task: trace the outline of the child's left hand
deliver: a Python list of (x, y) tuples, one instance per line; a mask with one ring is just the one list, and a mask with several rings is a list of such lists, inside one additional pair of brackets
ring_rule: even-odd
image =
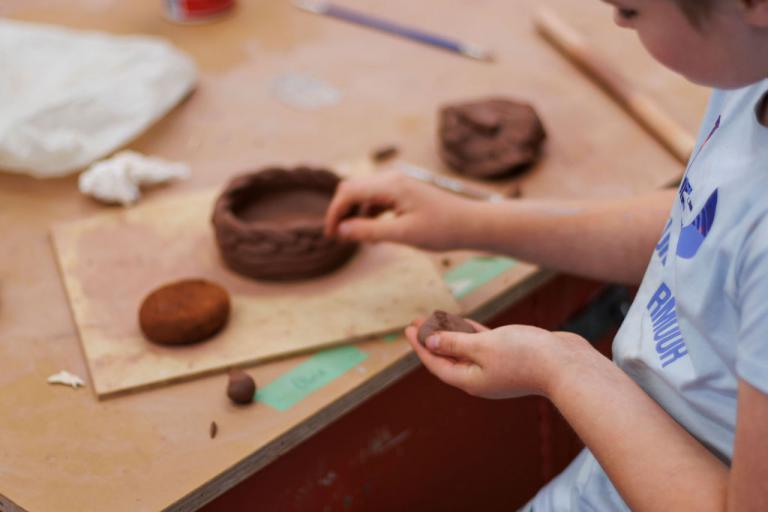
[(495, 399), (515, 397), (534, 394), (547, 396), (555, 382), (559, 368), (567, 359), (567, 347), (571, 338), (587, 342), (576, 335), (568, 333), (555, 333), (535, 327), (522, 325), (510, 325), (491, 330), (473, 322), (479, 332), (472, 334), (449, 332), (440, 332), (427, 339), (428, 349), (421, 346), (417, 340), (417, 329), (421, 322), (417, 322), (404, 331), (409, 342), (425, 366), (435, 375), (448, 384), (459, 388), (472, 395)]

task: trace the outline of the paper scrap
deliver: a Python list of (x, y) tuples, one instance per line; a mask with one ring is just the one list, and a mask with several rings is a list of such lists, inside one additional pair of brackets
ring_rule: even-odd
[(58, 384), (63, 385), (70, 386), (75, 389), (85, 386), (85, 382), (78, 376), (64, 370), (61, 371), (46, 378), (49, 384)]
[(118, 153), (112, 157), (95, 163), (79, 176), (79, 188), (82, 193), (93, 197), (105, 203), (128, 205), (136, 202), (140, 197), (140, 186), (155, 185), (174, 179), (186, 179), (190, 173), (189, 166), (184, 163), (167, 161), (159, 158), (146, 156), (134, 151), (126, 150)]

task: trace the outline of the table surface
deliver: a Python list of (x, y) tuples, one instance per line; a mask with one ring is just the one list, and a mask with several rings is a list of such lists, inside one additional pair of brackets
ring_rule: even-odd
[[(503, 94), (530, 100), (541, 114), (549, 132), (545, 162), (518, 180), (527, 197), (622, 197), (661, 186), (679, 177), (682, 167), (599, 90), (537, 36), (530, 21), (538, 0), (346, 1), (347, 5), (491, 47), (499, 56), (497, 64), (481, 63), (358, 27), (298, 11), (285, 0), (242, 0), (233, 14), (207, 26), (179, 26), (163, 19), (161, 0), (87, 0), (71, 1), (9, 0), (0, 5), (0, 16), (120, 33), (142, 33), (166, 37), (193, 56), (201, 69), (197, 92), (128, 147), (147, 153), (191, 163), (192, 179), (147, 193), (150, 200), (183, 191), (222, 185), (231, 175), (269, 163), (337, 162), (368, 154), (374, 147), (395, 143), (406, 159), (443, 172), (434, 143), (436, 108), (446, 101)], [(226, 376), (218, 375), (99, 402), (90, 390), (47, 385), (46, 378), (62, 368), (87, 378), (87, 371), (48, 237), (50, 223), (81, 218), (105, 209), (77, 193), (75, 177), (43, 181), (0, 173), (0, 424), (0, 510), (48, 511), (194, 509), (246, 477), (419, 364), (404, 341), (375, 340), (358, 344), (367, 359), (283, 412), (260, 403), (244, 409), (231, 406), (224, 393)], [(600, 52), (684, 126), (694, 132), (709, 93), (653, 63), (630, 33), (612, 26), (610, 9), (598, 1), (553, 0), (546, 2), (587, 35)], [(521, 298), (549, 274), (526, 264), (520, 264), (461, 299), (462, 305), (481, 319)], [(295, 71), (332, 83), (344, 95), (337, 106), (307, 110), (286, 106), (273, 96), (274, 79)], [(308, 359), (302, 355), (250, 368), (258, 384), (269, 383)], [(449, 267), (468, 258), (463, 252), (434, 258)], [(218, 423), (218, 436), (209, 438), (210, 421)]]

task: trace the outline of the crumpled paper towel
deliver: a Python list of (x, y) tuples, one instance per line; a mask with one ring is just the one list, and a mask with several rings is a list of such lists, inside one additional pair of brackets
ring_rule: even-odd
[(185, 179), (190, 175), (189, 166), (184, 163), (167, 161), (156, 157), (149, 157), (133, 151), (127, 150), (118, 153), (111, 158), (97, 162), (79, 176), (79, 189), (82, 193), (93, 197), (105, 203), (128, 205), (137, 201), (140, 197), (140, 186), (159, 184), (174, 179)]
[(137, 136), (166, 113), (192, 90), (196, 80), (196, 66), (188, 56), (160, 38), (141, 36), (115, 36), (100, 32), (80, 31), (60, 27), (0, 19), (0, 169), (27, 174), (40, 178), (60, 176), (74, 172), (111, 153)]

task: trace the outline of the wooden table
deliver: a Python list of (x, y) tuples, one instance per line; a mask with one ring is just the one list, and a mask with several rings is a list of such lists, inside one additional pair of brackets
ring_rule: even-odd
[[(544, 118), (550, 136), (546, 163), (520, 180), (526, 196), (592, 197), (625, 196), (667, 184), (680, 174), (681, 166), (535, 34), (529, 20), (538, 0), (348, 1), (349, 5), (488, 46), (497, 52), (500, 60), (493, 66), (298, 11), (284, 0), (241, 0), (235, 14), (216, 23), (196, 27), (178, 26), (163, 20), (160, 0), (92, 0), (70, 1), (12, 0), (0, 6), (0, 16), (93, 29), (164, 36), (195, 57), (200, 67), (200, 82), (196, 93), (131, 145), (134, 150), (189, 162), (194, 174), (189, 181), (147, 194), (152, 197), (221, 184), (230, 176), (267, 163), (334, 162), (365, 154), (381, 144), (396, 143), (408, 160), (439, 170), (434, 141), (436, 107), (445, 101), (500, 94), (531, 100)], [(46, 384), (46, 377), (62, 369), (88, 376), (47, 233), (51, 222), (84, 217), (104, 209), (77, 193), (75, 177), (43, 181), (2, 173), (0, 185), (0, 510), (46, 511), (190, 510), (197, 508), (265, 466), (417, 367), (418, 363), (403, 340), (361, 343), (368, 359), (284, 412), (260, 404), (243, 410), (231, 406), (223, 393), (227, 377), (220, 375), (99, 402), (88, 388), (79, 391)], [(661, 68), (643, 53), (631, 34), (612, 27), (608, 8), (598, 2), (555, 0), (548, 2), (587, 34), (621, 70), (631, 76), (682, 124), (694, 130), (707, 94)], [(485, 320), (523, 299), (551, 274), (521, 263), (460, 301)], [(344, 94), (339, 106), (314, 110), (295, 109), (276, 100), (272, 88), (275, 78), (289, 72), (305, 73), (329, 82)], [(269, 383), (308, 359), (305, 355), (254, 367), (251, 372), (260, 384)], [(216, 439), (208, 438), (211, 420), (220, 425)], [(466, 255), (451, 255), (449, 266), (465, 260)]]

